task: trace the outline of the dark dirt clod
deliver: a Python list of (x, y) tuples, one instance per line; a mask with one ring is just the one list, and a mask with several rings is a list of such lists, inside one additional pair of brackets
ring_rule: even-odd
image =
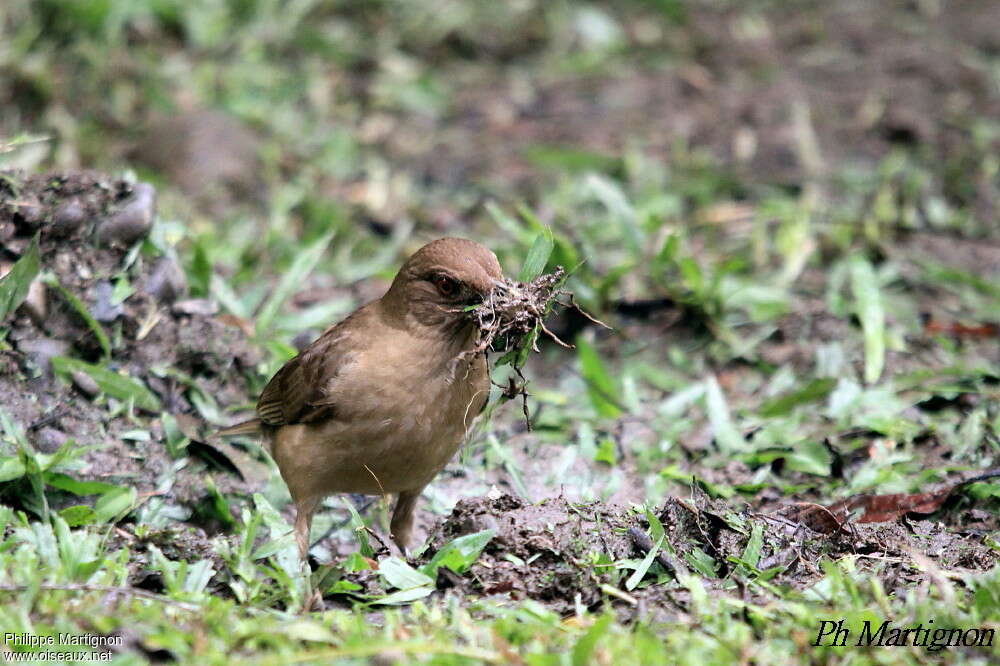
[[(757, 567), (762, 570), (777, 566), (783, 569), (771, 579), (775, 584), (806, 588), (824, 575), (816, 565), (824, 557), (860, 556), (858, 567), (889, 567), (888, 576), (902, 585), (921, 575), (910, 569), (907, 553), (921, 551), (943, 567), (990, 568), (999, 557), (972, 534), (955, 533), (936, 522), (860, 524), (831, 535), (819, 534), (778, 514), (760, 514), (747, 507), (739, 509), (699, 493), (687, 499), (669, 498), (654, 512), (664, 529), (664, 558), (658, 558), (645, 580), (659, 582), (634, 589), (627, 594), (639, 603), (635, 606), (609, 594), (602, 584), (621, 589), (630, 569), (616, 580), (616, 569), (608, 563), (642, 558), (651, 548), (646, 517), (632, 509), (598, 502), (572, 503), (558, 497), (534, 505), (508, 494), (461, 500), (432, 536), (430, 549), (422, 557), (428, 561), (438, 549), (458, 536), (488, 529), (496, 533), (478, 560), (461, 578), (449, 577), (446, 585), (473, 594), (535, 599), (560, 612), (572, 612), (578, 602), (593, 608), (609, 600), (625, 618), (640, 612), (671, 613), (685, 608), (690, 596), (671, 571), (694, 573), (696, 561), (702, 563), (698, 573), (709, 592), (723, 592), (735, 575), (755, 528), (760, 530), (763, 538)], [(705, 575), (705, 566), (714, 572), (714, 576)]]
[(86, 211), (79, 201), (72, 199), (59, 205), (54, 212), (52, 216), (52, 220), (48, 230), (49, 234), (55, 237), (68, 237), (78, 230), (86, 221)]
[(124, 201), (118, 210), (100, 223), (97, 228), (97, 235), (101, 242), (129, 244), (136, 242), (147, 235), (152, 226), (155, 215), (156, 197), (155, 190), (150, 184), (139, 183), (134, 185), (128, 199)]
[(589, 564), (590, 553), (607, 553), (615, 560), (632, 556), (633, 548), (626, 534), (631, 519), (623, 509), (598, 503), (572, 504), (560, 498), (531, 505), (512, 495), (502, 495), (496, 498), (487, 497), (461, 500), (430, 541), (435, 550), (457, 536), (486, 529), (494, 530), (495, 535), (480, 558), (464, 576), (466, 591), (483, 594), (490, 590), (501, 590), (516, 598), (531, 598), (544, 601), (564, 612), (571, 612), (577, 594), (588, 607), (602, 600), (600, 583), (607, 579), (607, 574)]
[[(247, 372), (257, 363), (258, 353), (240, 329), (215, 316), (216, 308), (170, 307), (188, 294), (183, 272), (170, 254), (148, 244), (135, 248), (147, 235), (154, 220), (156, 192), (152, 186), (115, 179), (93, 171), (29, 175), (8, 171), (0, 181), (0, 264), (10, 265), (24, 253), (37, 233), (43, 273), (80, 301), (112, 342), (111, 357), (106, 359), (95, 333), (56, 286), (39, 278), (33, 283), (36, 303), (26, 303), (4, 323), (11, 348), (0, 352), (0, 394), (6, 396), (1, 407), (17, 424), (46, 423), (28, 432), (28, 438), (40, 451), (49, 451), (70, 440), (80, 446), (97, 445), (82, 455), (83, 466), (76, 476), (134, 487), (140, 492), (154, 492), (174, 467), (164, 444), (164, 429), (158, 417), (139, 424), (124, 414), (113, 416), (99, 396), (102, 389), (87, 373), (73, 372), (67, 381), (53, 375), (51, 359), (58, 356), (77, 358), (126, 375), (150, 389), (176, 418), (192, 418), (195, 438), (213, 429), (196, 407), (209, 397), (222, 406), (248, 400)], [(163, 500), (190, 508), (201, 502), (206, 492), (199, 461), (192, 460), (185, 474), (177, 476)], [(139, 427), (148, 428), (149, 440), (122, 440), (119, 434)], [(237, 475), (226, 474), (216, 480), (222, 492), (241, 486)], [(124, 300), (115, 287), (128, 285)], [(43, 317), (32, 309), (44, 308)]]
[(187, 280), (182, 268), (176, 261), (169, 257), (161, 257), (155, 261), (148, 277), (143, 284), (143, 290), (158, 300), (165, 303), (172, 303), (187, 292)]

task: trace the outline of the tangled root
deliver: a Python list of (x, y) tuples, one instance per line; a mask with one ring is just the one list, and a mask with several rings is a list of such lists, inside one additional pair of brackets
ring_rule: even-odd
[(587, 318), (601, 326), (608, 327), (584, 311), (576, 304), (571, 293), (561, 288), (566, 279), (566, 274), (562, 267), (557, 267), (553, 273), (541, 275), (528, 283), (521, 283), (506, 278), (492, 293), (490, 298), (469, 311), (478, 329), (477, 347), (472, 351), (466, 353), (476, 354), (492, 352), (507, 355), (498, 363), (511, 365), (520, 383), (512, 376), (508, 385), (499, 387), (504, 389), (503, 396), (509, 400), (520, 395), (527, 428), (531, 430), (531, 424), (528, 416), (526, 382), (520, 368), (529, 351), (538, 351), (537, 340), (539, 333), (546, 335), (559, 345), (568, 348), (574, 347), (561, 340), (545, 326), (544, 320), (555, 305), (574, 308)]
[(554, 304), (566, 305), (557, 299), (561, 296), (570, 296), (560, 288), (565, 280), (565, 271), (559, 266), (553, 273), (542, 275), (527, 283), (521, 283), (507, 279), (493, 291), (490, 298), (470, 312), (479, 331), (476, 353), (491, 351), (503, 354), (518, 349), (527, 344), (531, 345), (533, 351), (538, 351), (536, 341), (538, 331), (542, 331), (563, 347), (572, 347), (561, 340), (545, 327), (544, 320)]

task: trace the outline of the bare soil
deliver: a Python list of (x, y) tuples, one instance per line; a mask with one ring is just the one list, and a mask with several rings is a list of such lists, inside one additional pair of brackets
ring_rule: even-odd
[[(692, 154), (703, 150), (725, 165), (736, 181), (798, 188), (811, 181), (831, 184), (832, 171), (846, 165), (872, 166), (896, 148), (919, 148), (936, 177), (936, 192), (989, 220), (997, 194), (997, 183), (977, 171), (983, 151), (996, 150), (1000, 138), (981, 131), (984, 119), (1000, 117), (1000, 95), (992, 81), (989, 60), (1000, 50), (1000, 4), (963, 0), (937, 5), (901, 0), (874, 3), (863, 0), (828, 3), (810, 1), (761, 3), (757, 13), (711, 1), (685, 3), (684, 18), (672, 24), (655, 15), (628, 23), (624, 47), (630, 56), (618, 67), (612, 53), (596, 72), (525, 78), (522, 59), (511, 58), (507, 67), (484, 66), (472, 72), (463, 60), (453, 74), (460, 83), (452, 106), (438, 118), (400, 113), (386, 120), (377, 141), (398, 164), (437, 183), (506, 182), (533, 191), (546, 170), (539, 146), (594, 153), (610, 168), (631, 148), (671, 163), (681, 145)], [(674, 55), (668, 60), (653, 57), (659, 47)], [(733, 196), (745, 193), (734, 185)]]
[[(514, 495), (498, 493), (460, 500), (450, 515), (433, 530), (429, 547), (417, 564), (431, 560), (436, 550), (456, 537), (489, 529), (495, 534), (476, 563), (462, 577), (441, 569), (437, 582), (438, 590), (456, 590), (462, 597), (497, 604), (532, 598), (561, 614), (572, 614), (579, 605), (593, 610), (609, 602), (623, 620), (642, 616), (663, 621), (689, 610), (691, 591), (680, 582), (685, 575), (698, 575), (709, 594), (737, 591), (749, 601), (766, 603), (767, 593), (758, 586), (745, 587), (747, 548), (755, 529), (760, 531), (758, 569), (771, 570), (770, 583), (802, 590), (826, 575), (817, 565), (821, 558), (852, 557), (860, 571), (878, 571), (888, 593), (904, 594), (911, 584), (933, 574), (934, 569), (981, 571), (996, 565), (998, 553), (982, 544), (982, 536), (996, 521), (973, 507), (950, 512), (947, 518), (965, 526), (950, 528), (933, 520), (854, 525), (835, 534), (820, 534), (775, 512), (761, 513), (748, 506), (710, 499), (696, 489), (688, 498), (667, 497), (654, 513), (666, 532), (660, 553), (637, 588), (625, 594), (608, 593), (609, 588), (620, 590), (631, 571), (619, 577), (611, 563), (623, 560), (641, 561), (650, 547), (632, 534), (649, 529), (647, 518), (630, 507), (599, 502), (570, 502), (560, 496), (532, 504)], [(377, 578), (371, 571), (347, 576), (361, 585), (366, 595), (379, 592)], [(930, 564), (926, 572), (913, 568), (914, 556)]]
[[(170, 252), (146, 239), (154, 213), (155, 195), (149, 185), (133, 185), (91, 171), (30, 175), (7, 173), (0, 182), (0, 261), (12, 263), (26, 251), (32, 238), (38, 236), (42, 270), (82, 303), (111, 340), (111, 357), (102, 361), (102, 347), (90, 326), (57, 288), (40, 285), (43, 296), (22, 306), (10, 321), (9, 348), (0, 352), (0, 394), (4, 394), (3, 410), (26, 429), (27, 439), (41, 452), (52, 453), (68, 441), (86, 449), (77, 477), (135, 487), (142, 494), (153, 494), (191, 509), (207, 498), (201, 473), (235, 465), (203, 443), (214, 427), (196, 407), (191, 397), (210, 398), (221, 407), (245, 403), (249, 399), (247, 373), (260, 357), (236, 322), (216, 315), (218, 307), (207, 300), (189, 299), (184, 272)], [(140, 381), (158, 397), (165, 411), (174, 415), (181, 431), (193, 442), (189, 451), (202, 453), (165, 493), (159, 485), (170, 476), (174, 461), (165, 452), (163, 423), (153, 418), (147, 437), (121, 438), (138, 426), (127, 410), (115, 409), (88, 377), (75, 374), (70, 382), (55, 376), (51, 364), (52, 357), (73, 357), (100, 364)], [(218, 487), (227, 491), (239, 477), (221, 473)]]

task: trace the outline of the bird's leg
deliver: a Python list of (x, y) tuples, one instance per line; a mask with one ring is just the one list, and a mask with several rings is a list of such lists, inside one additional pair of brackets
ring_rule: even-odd
[(390, 525), (390, 531), (392, 539), (404, 552), (411, 536), (414, 516), (414, 510), (423, 488), (417, 490), (400, 492), (394, 510)]
[(312, 584), (311, 568), (308, 561), (308, 552), (310, 544), (310, 531), (313, 515), (323, 497), (319, 496), (293, 497), (296, 509), (296, 513), (293, 531), (298, 548), (300, 559), (300, 566), (304, 584), (301, 612), (308, 613), (315, 609), (322, 608), (322, 595), (320, 590), (314, 590)]
[(294, 533), (299, 552), (300, 558), (304, 563), (307, 560), (310, 543), (310, 532), (313, 515), (321, 500), (321, 497), (311, 496), (300, 498), (295, 498), (296, 514), (294, 526)]

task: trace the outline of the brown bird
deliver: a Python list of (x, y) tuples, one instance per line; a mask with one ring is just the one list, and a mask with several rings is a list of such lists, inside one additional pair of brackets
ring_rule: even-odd
[(271, 451), (296, 507), (295, 535), (301, 557), (307, 556), (312, 517), (323, 498), (332, 493), (398, 494), (389, 530), (395, 542), (404, 549), (411, 535), (415, 505), (423, 489), (452, 457), (487, 398), (489, 387), (487, 361), (476, 351), (477, 331), (465, 308), (482, 301), (501, 284), (502, 272), (495, 254), (476, 242), (446, 237), (425, 245), (404, 264), (386, 293), (333, 326), (278, 371), (267, 384), (256, 406), (257, 417), (222, 431), (221, 435), (262, 433), (270, 443)]

